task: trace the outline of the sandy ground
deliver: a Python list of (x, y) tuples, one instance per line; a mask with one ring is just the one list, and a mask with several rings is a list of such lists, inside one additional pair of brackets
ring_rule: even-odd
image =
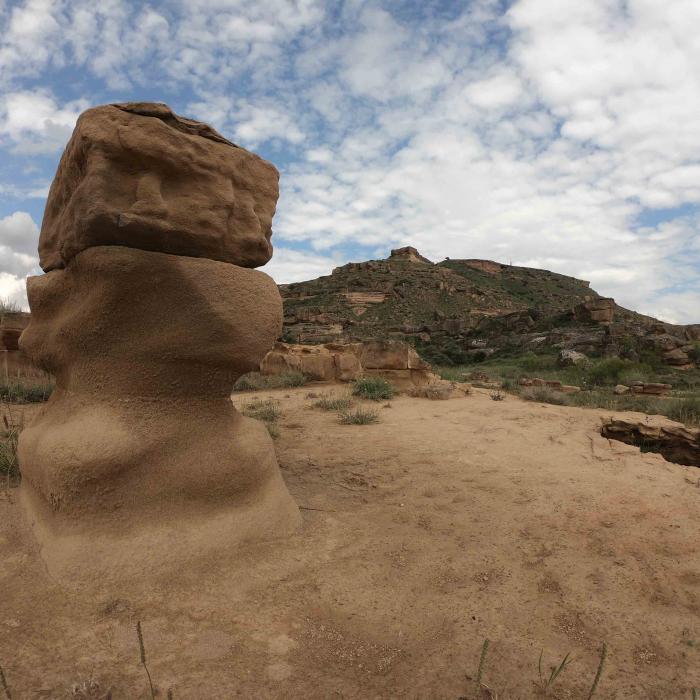
[[(150, 697), (134, 631), (137, 619), (142, 622), (149, 670), (161, 698), (171, 686), (174, 699), (247, 698), (476, 698), (466, 675), (474, 676), (484, 638), (491, 640), (483, 679), (500, 699), (542, 697), (537, 685), (540, 651), (546, 668), (571, 651), (573, 661), (548, 691), (551, 698), (587, 698), (603, 640), (610, 652), (596, 698), (690, 698), (692, 684), (700, 687), (700, 470), (676, 465), (598, 435), (602, 411), (524, 403), (512, 396), (496, 403), (485, 391), (447, 401), (399, 398), (380, 408), (381, 423), (367, 426), (340, 426), (335, 415), (312, 408), (307, 388), (258, 393), (279, 399), (283, 413), (277, 448), (284, 477), (303, 511), (303, 529), (291, 539), (232, 551), (226, 558), (195, 560), (187, 569), (77, 592), (48, 578), (12, 491), (0, 495), (0, 660), (14, 699), (111, 697), (115, 700)], [(238, 405), (251, 400), (251, 394), (234, 397)]]

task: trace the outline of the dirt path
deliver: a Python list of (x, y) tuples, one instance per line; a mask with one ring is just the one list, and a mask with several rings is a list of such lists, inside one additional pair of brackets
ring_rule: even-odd
[[(245, 698), (473, 698), (465, 673), (474, 676), (484, 638), (492, 640), (483, 680), (503, 698), (541, 697), (535, 685), (540, 650), (547, 667), (571, 652), (574, 660), (549, 691), (552, 698), (587, 698), (602, 641), (608, 641), (609, 657), (597, 698), (690, 698), (690, 686), (700, 686), (700, 472), (599, 436), (601, 411), (525, 403), (511, 397), (496, 403), (485, 392), (447, 401), (400, 398), (381, 408), (379, 425), (342, 426), (334, 415), (311, 408), (307, 388), (258, 393), (278, 399), (283, 412), (277, 449), (284, 476), (304, 515), (303, 529), (293, 539), (230, 552), (227, 558), (196, 560), (187, 570), (163, 571), (142, 580), (69, 591), (47, 577), (12, 493), (0, 495), (0, 661), (15, 698), (105, 697), (108, 688), (114, 700), (150, 697), (133, 626), (142, 621), (149, 669), (162, 698), (170, 686), (176, 699)], [(100, 693), (73, 694), (72, 686), (91, 680), (100, 685)], [(249, 401), (252, 395), (236, 395), (237, 405)]]

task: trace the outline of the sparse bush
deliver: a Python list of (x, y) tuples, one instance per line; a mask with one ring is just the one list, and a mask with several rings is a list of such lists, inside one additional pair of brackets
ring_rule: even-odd
[(522, 392), (522, 396), (525, 400), (556, 405), (566, 405), (566, 399), (563, 394), (545, 386), (541, 386), (539, 387), (528, 387)]
[(658, 404), (664, 404), (661, 410), (668, 417), (672, 420), (691, 425), (700, 425), (700, 398), (695, 397), (685, 399), (681, 398), (663, 402), (659, 401)]
[(17, 313), (21, 311), (20, 305), (16, 302), (8, 298), (0, 298), (0, 314), (11, 313)]
[(386, 380), (380, 377), (371, 377), (362, 377), (354, 381), (352, 394), (361, 398), (377, 401), (386, 400), (393, 398), (395, 391), (392, 385)]
[(306, 385), (308, 382), (308, 377), (301, 372), (297, 371), (288, 371), (269, 378), (274, 381), (274, 385), (278, 387), (285, 388), (297, 387)]
[(20, 474), (17, 454), (17, 450), (19, 435), (23, 427), (22, 421), (18, 423), (12, 420), (11, 413), (10, 416), (4, 415), (0, 429), (0, 474), (5, 480), (8, 487), (10, 482), (18, 478)]
[(339, 419), (341, 424), (350, 425), (364, 425), (377, 423), (379, 419), (377, 411), (360, 408), (358, 408), (354, 411), (344, 411), (339, 414)]
[(647, 379), (653, 372), (650, 366), (615, 357), (599, 360), (586, 369), (583, 378), (585, 383), (589, 386), (611, 386), (619, 383), (623, 383), (623, 377), (629, 381), (634, 381), (633, 377), (639, 376), (643, 380)]
[(36, 403), (48, 400), (53, 390), (53, 385), (49, 384), (37, 385), (27, 385), (18, 382), (14, 383), (4, 383), (0, 384), (0, 399), (9, 403)]
[(435, 370), (442, 380), (456, 382), (463, 382), (467, 381), (467, 377), (468, 371), (459, 367), (447, 367), (444, 366), (435, 368)]
[(695, 364), (700, 365), (700, 343), (695, 343), (691, 349), (688, 353), (687, 352), (688, 356)]
[(344, 412), (349, 410), (354, 402), (350, 396), (341, 397), (343, 396), (323, 396), (312, 405), (318, 408), (328, 411), (337, 411)]
[(278, 388), (287, 388), (303, 386), (308, 382), (308, 377), (301, 372), (293, 371), (280, 373), (279, 375), (263, 375), (258, 372), (251, 372), (241, 376), (235, 383), (233, 389), (235, 391), (255, 391)]
[(650, 372), (645, 370), (642, 366), (637, 368), (632, 368), (621, 371), (618, 376), (619, 383), (628, 386), (636, 381), (640, 381), (644, 382), (649, 381), (650, 376)]
[(250, 372), (239, 377), (236, 381), (233, 388), (234, 391), (253, 391), (260, 390), (267, 387), (266, 382), (267, 378), (262, 375), (258, 372)]
[(552, 355), (538, 355), (532, 352), (529, 352), (522, 356), (519, 360), (518, 364), (527, 372), (532, 372), (552, 369), (556, 368), (556, 357)]
[(264, 400), (256, 399), (256, 400), (244, 406), (242, 410), (243, 415), (259, 420), (265, 423), (269, 433), (274, 438), (279, 436), (279, 430), (277, 422), (281, 414), (278, 402), (271, 399)]
[(501, 384), (501, 389), (506, 392), (519, 393), (520, 387), (518, 383), (512, 379), (504, 379)]

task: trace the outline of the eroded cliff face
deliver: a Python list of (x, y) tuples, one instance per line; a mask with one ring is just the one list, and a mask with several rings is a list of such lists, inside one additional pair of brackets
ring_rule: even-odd
[(572, 349), (592, 355), (622, 355), (633, 359), (650, 353), (677, 368), (693, 367), (692, 348), (700, 335), (696, 326), (675, 326), (629, 311), (591, 289), (589, 282), (543, 270), (513, 266), (487, 260), (447, 260), (434, 264), (411, 246), (394, 250), (387, 259), (348, 264), (335, 269), (331, 275), (313, 280), (280, 286), (285, 311), (283, 340), (300, 343), (348, 342), (378, 338), (395, 338), (411, 342), (426, 358), (437, 363), (464, 362), (504, 351), (526, 352), (544, 347)]

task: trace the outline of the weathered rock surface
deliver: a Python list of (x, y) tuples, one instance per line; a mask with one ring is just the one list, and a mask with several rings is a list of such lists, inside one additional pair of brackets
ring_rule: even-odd
[(614, 319), (615, 304), (613, 299), (609, 298), (597, 298), (587, 300), (575, 307), (574, 313), (578, 321), (591, 322), (603, 325), (610, 324)]
[(436, 264), (420, 264), (422, 256), (413, 248), (396, 249), (387, 259), (352, 263), (335, 268), (330, 276), (279, 286), (285, 303), (284, 341), (299, 343), (355, 342), (388, 337), (409, 342), (432, 364), (463, 364), (496, 355), (512, 355), (546, 348), (575, 351), (593, 358), (618, 356), (637, 361), (654, 356), (681, 370), (693, 366), (697, 353), (689, 353), (700, 332), (695, 326), (667, 325), (619, 306), (611, 299), (598, 296), (586, 281), (546, 271), (474, 259), (447, 259)]
[(425, 386), (437, 381), (438, 377), (431, 372), (430, 365), (421, 359), (412, 347), (400, 341), (370, 341), (363, 343), (350, 343), (346, 344), (334, 343), (310, 346), (277, 342), (272, 350), (265, 356), (260, 365), (260, 372), (265, 375), (275, 375), (290, 371), (299, 371), (315, 380), (348, 382), (363, 376), (382, 376), (401, 390), (417, 386)]
[(397, 249), (392, 249), (390, 255), (390, 259), (397, 260), (403, 260), (415, 263), (420, 263), (433, 264), (432, 261), (420, 254), (417, 249), (411, 246), (407, 246)]
[(79, 252), (91, 246), (116, 245), (227, 262), (246, 267), (265, 265), (272, 255), (271, 224), (278, 196), (278, 172), (270, 163), (228, 141), (207, 125), (177, 116), (167, 105), (152, 103), (128, 103), (95, 107), (82, 114), (62, 157), (48, 196), (39, 242), (40, 264), (45, 271), (62, 268)]
[(324, 381), (351, 381), (360, 375), (362, 368), (360, 361), (361, 349), (361, 344), (299, 345), (277, 342), (272, 350), (267, 353), (260, 364), (260, 372), (264, 375), (278, 375), (286, 372), (297, 371), (306, 375), (313, 380)]
[(605, 437), (638, 446), (644, 451), (651, 451), (660, 453), (668, 461), (690, 466), (700, 466), (700, 429), (687, 427), (682, 424), (657, 416), (640, 420), (629, 418), (620, 418), (605, 420), (600, 433)]
[(559, 352), (557, 360), (559, 366), (564, 367), (578, 365), (586, 362), (588, 359), (586, 355), (574, 350), (564, 349)]
[(149, 557), (186, 558), (216, 546), (289, 533), (298, 524), (298, 512), (282, 481), (269, 435), (261, 423), (239, 415), (228, 398), (235, 378), (256, 367), (281, 327), (281, 303), (274, 282), (264, 273), (214, 261), (111, 246), (90, 248), (76, 255), (66, 268), (28, 279), (28, 295), (33, 312), (31, 324), (22, 335), (21, 346), (37, 365), (56, 376), (56, 389), (36, 420), (21, 434), (18, 452), (23, 478), (21, 490), (50, 568), (60, 575), (80, 575), (89, 544), (95, 558), (88, 566), (109, 569), (136, 540), (148, 543)]
[(22, 474), (21, 497), (40, 544), (49, 570), (60, 577), (75, 578), (131, 575), (148, 566), (179, 565), (196, 556), (246, 541), (290, 534), (300, 522), (299, 512), (281, 477), (271, 439), (262, 423), (239, 415), (229, 399), (236, 378), (257, 367), (282, 330), (282, 302), (274, 281), (263, 273), (247, 268), (264, 263), (270, 257), (270, 225), (277, 197), (277, 171), (262, 159), (232, 145), (208, 126), (175, 116), (165, 105), (133, 104), (95, 108), (81, 116), (61, 162), (49, 196), (40, 245), (45, 275), (28, 279), (27, 290), (32, 316), (19, 344), (36, 365), (56, 376), (56, 390), (36, 418), (20, 436), (18, 454)]
[(521, 377), (518, 385), (528, 387), (544, 387), (564, 393), (577, 393), (581, 391), (581, 387), (573, 385), (566, 385), (558, 380), (548, 380), (540, 378), (535, 378)]
[(630, 388), (631, 393), (637, 394), (660, 395), (668, 394), (672, 390), (672, 385), (663, 383), (647, 383), (639, 381), (637, 382), (632, 382)]

